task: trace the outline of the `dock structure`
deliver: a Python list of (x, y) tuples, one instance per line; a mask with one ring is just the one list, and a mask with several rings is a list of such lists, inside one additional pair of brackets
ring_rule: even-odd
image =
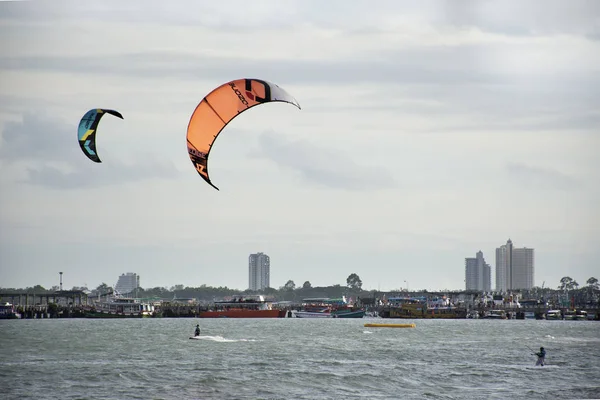
[(65, 305), (81, 306), (88, 305), (88, 296), (85, 292), (77, 290), (73, 291), (68, 291), (61, 291), (42, 293), (20, 292), (0, 292), (0, 302), (8, 302), (16, 306), (28, 307), (31, 306), (46, 306), (52, 303), (56, 304)]

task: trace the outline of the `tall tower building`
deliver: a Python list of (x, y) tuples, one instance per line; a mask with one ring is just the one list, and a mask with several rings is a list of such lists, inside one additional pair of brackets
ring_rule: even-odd
[(255, 291), (262, 290), (270, 286), (270, 257), (262, 252), (259, 252), (255, 254), (250, 254), (249, 259), (249, 289)]
[(496, 291), (504, 291), (512, 289), (511, 281), (512, 263), (512, 249), (513, 247), (512, 242), (509, 238), (506, 244), (507, 245), (503, 245), (496, 249)]
[(534, 287), (534, 248), (513, 248), (513, 259), (512, 264), (513, 270), (512, 277), (514, 289), (530, 289)]
[(496, 290), (501, 291), (524, 289), (531, 289), (534, 285), (534, 249), (530, 248), (514, 248), (512, 241), (509, 239), (506, 244), (496, 249)]
[(486, 263), (482, 252), (478, 251), (475, 258), (465, 258), (465, 278), (466, 290), (485, 291), (491, 291), (491, 267)]
[(123, 295), (132, 294), (140, 285), (140, 277), (135, 273), (126, 273), (128, 274), (123, 274), (119, 277), (116, 285), (115, 286), (116, 291)]

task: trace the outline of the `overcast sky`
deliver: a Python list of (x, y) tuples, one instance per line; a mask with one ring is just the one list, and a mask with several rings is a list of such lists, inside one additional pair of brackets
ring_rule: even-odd
[[(584, 285), (588, 277), (600, 277), (600, 1), (377, 1), (310, 1), (306, 0), (130, 1), (113, 0), (98, 2), (64, 1), (0, 2), (0, 287), (57, 286), (61, 270), (65, 287), (115, 283), (122, 272), (139, 273), (142, 287), (203, 285), (248, 288), (248, 254), (261, 251), (271, 256), (271, 287), (279, 288), (292, 278), (298, 286), (308, 279), (314, 285), (345, 284), (349, 274), (357, 272), (367, 289), (464, 289), (464, 259), (481, 250), (491, 266), (495, 286), (495, 249), (511, 238), (515, 246), (535, 248), (535, 285), (555, 288), (566, 274)], [(211, 188), (196, 172), (187, 155), (185, 132), (193, 110), (206, 93), (228, 80), (250, 77), (277, 83), (297, 99), (303, 110), (284, 103), (266, 104), (246, 112), (229, 124), (215, 143), (209, 161), (211, 179), (220, 191)], [(124, 121), (107, 114), (100, 123), (96, 145), (102, 164), (92, 163), (79, 148), (76, 129), (80, 119), (90, 108), (111, 108), (122, 112)]]

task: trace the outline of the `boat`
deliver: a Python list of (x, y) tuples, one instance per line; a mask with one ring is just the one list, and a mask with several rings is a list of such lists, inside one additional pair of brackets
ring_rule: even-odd
[(15, 309), (14, 305), (8, 302), (4, 303), (6, 304), (0, 304), (0, 319), (21, 319), (21, 314)]
[(561, 310), (555, 309), (551, 310), (548, 310), (546, 313), (546, 320), (562, 320), (563, 318)]
[(115, 297), (104, 300), (98, 300), (93, 303), (93, 308), (85, 313), (85, 318), (140, 318), (153, 316), (155, 310), (153, 303), (142, 302), (138, 299), (134, 298), (120, 297)]
[(335, 310), (331, 313), (333, 318), (363, 318), (365, 315), (365, 311), (363, 310)]
[(363, 318), (365, 315), (365, 310), (361, 308), (358, 308), (348, 302), (344, 296), (341, 298), (309, 298), (303, 299), (301, 308), (292, 312), (292, 315), (298, 318)]
[(587, 311), (581, 310), (566, 310), (564, 314), (564, 320), (587, 320)]
[(365, 323), (364, 326), (367, 327), (378, 327), (399, 328), (415, 328), (416, 324), (412, 323), (406, 324), (383, 323)]
[(292, 312), (293, 313), (291, 314), (297, 318), (331, 318), (333, 317), (330, 311), (326, 309), (321, 310), (323, 311), (310, 311), (300, 310)]
[(394, 298), (389, 298), (390, 305), (384, 310), (381, 316), (384, 318), (398, 318), (411, 319), (415, 318), (424, 319), (461, 319), (467, 317), (467, 309), (456, 307), (446, 302), (436, 301), (429, 304), (425, 297), (396, 297)]
[(536, 319), (536, 317), (535, 312), (531, 311), (524, 311), (523, 314), (523, 319)]
[(508, 318), (506, 312), (503, 310), (499, 310), (493, 309), (495, 310), (490, 310), (485, 313), (484, 314), (483, 318), (486, 319), (506, 319)]
[(231, 299), (223, 301), (216, 301), (206, 310), (201, 310), (198, 315), (199, 318), (282, 318), (286, 316), (287, 311), (283, 309), (278, 309), (273, 307), (273, 302), (265, 300), (264, 296), (260, 295), (234, 295)]

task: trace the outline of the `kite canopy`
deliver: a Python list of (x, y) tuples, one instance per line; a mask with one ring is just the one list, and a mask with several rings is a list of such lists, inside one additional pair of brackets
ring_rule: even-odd
[(228, 123), (238, 115), (250, 108), (263, 103), (272, 102), (284, 102), (292, 104), (300, 109), (298, 102), (287, 92), (275, 84), (260, 79), (237, 79), (221, 85), (206, 95), (198, 105), (191, 116), (187, 131), (187, 144), (189, 156), (196, 170), (205, 181), (217, 190), (219, 189), (211, 183), (208, 172), (207, 163), (211, 148), (218, 135)]
[(78, 138), (80, 146), (85, 155), (91, 160), (98, 163), (102, 163), (96, 151), (96, 133), (98, 125), (103, 115), (110, 114), (119, 118), (123, 119), (123, 117), (118, 111), (107, 109), (92, 109), (85, 114), (80, 121), (78, 129)]

